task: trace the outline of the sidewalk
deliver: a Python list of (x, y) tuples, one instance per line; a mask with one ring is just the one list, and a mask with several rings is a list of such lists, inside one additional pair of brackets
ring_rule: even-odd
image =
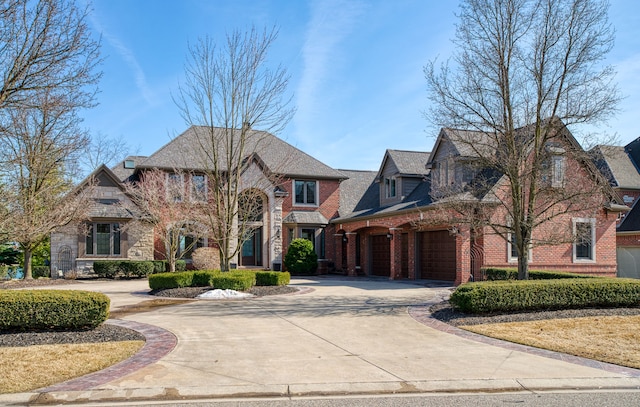
[[(439, 301), (450, 292), (446, 287), (427, 288), (415, 284), (382, 280), (313, 278), (292, 280), (292, 285), (307, 288), (307, 294), (269, 297), (241, 301), (201, 300), (129, 315), (117, 323), (143, 330), (148, 339), (143, 351), (129, 360), (103, 371), (32, 393), (0, 395), (0, 404), (42, 402), (50, 403), (184, 399), (201, 399), (229, 397), (446, 392), (561, 390), (572, 389), (640, 389), (640, 371), (505, 343), (456, 330), (429, 317), (428, 305)], [(82, 283), (82, 289), (106, 292), (112, 300), (112, 309), (151, 299), (143, 295), (146, 282)], [(78, 288), (74, 285), (59, 288)]]

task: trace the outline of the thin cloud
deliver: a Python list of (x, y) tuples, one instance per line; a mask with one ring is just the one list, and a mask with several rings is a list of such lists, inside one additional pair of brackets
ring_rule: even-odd
[(106, 40), (109, 45), (114, 48), (123, 59), (132, 71), (136, 86), (145, 101), (150, 105), (154, 105), (153, 90), (148, 86), (145, 74), (142, 68), (131, 49), (126, 46), (116, 37), (108, 33), (96, 18), (95, 13), (91, 13), (90, 19), (95, 28)]
[(303, 58), (303, 72), (296, 92), (298, 110), (296, 118), (299, 127), (308, 129), (311, 125), (310, 121), (313, 114), (318, 111), (318, 96), (329, 75), (330, 67), (339, 64), (340, 50), (340, 44), (352, 30), (357, 19), (362, 13), (364, 5), (359, 2), (336, 0), (312, 1), (311, 6), (311, 17), (306, 30), (305, 41), (302, 52)]

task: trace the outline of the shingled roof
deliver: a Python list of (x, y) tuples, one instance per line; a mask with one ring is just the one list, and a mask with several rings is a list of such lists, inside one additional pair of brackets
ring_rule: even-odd
[[(254, 155), (272, 172), (290, 177), (295, 177), (321, 179), (345, 179), (345, 175), (296, 148), (277, 137), (267, 132), (256, 130), (249, 130), (245, 148), (245, 156)], [(225, 129), (215, 128), (213, 134), (209, 133), (210, 128), (202, 126), (192, 126), (146, 159), (136, 165), (137, 168), (182, 169), (186, 170), (203, 171), (212, 168), (211, 155), (211, 137), (223, 139)], [(218, 168), (223, 171), (228, 170), (228, 163), (220, 161), (226, 156), (219, 150), (219, 156)]]
[(590, 150), (594, 158), (594, 162), (603, 175), (607, 178), (611, 186), (619, 188), (632, 189), (640, 189), (640, 175), (630, 156), (626, 152), (624, 147), (619, 146), (599, 145)]
[[(402, 150), (395, 150), (389, 149), (386, 151), (387, 159), (392, 160), (398, 170), (399, 174), (409, 176), (413, 175), (416, 176), (424, 176), (430, 171), (425, 167), (431, 152), (410, 151)], [(384, 166), (384, 161), (382, 165)]]

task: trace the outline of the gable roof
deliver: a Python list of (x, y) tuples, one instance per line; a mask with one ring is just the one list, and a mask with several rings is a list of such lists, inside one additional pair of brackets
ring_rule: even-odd
[(636, 200), (632, 208), (626, 215), (618, 226), (616, 232), (636, 232), (640, 231), (640, 204), (637, 204), (640, 200)]
[[(88, 214), (90, 218), (132, 219), (135, 215), (132, 211), (117, 204), (118, 199), (112, 199), (96, 198), (90, 203)], [(115, 173), (103, 164), (95, 170), (89, 175), (78, 185), (77, 189), (85, 188), (94, 179), (96, 183), (96, 187), (114, 187), (119, 189), (126, 194), (124, 185)]]
[[(257, 156), (271, 172), (291, 177), (310, 178), (344, 179), (345, 175), (296, 148), (277, 137), (267, 132), (256, 130), (249, 130), (245, 148), (247, 158), (251, 155)], [(211, 137), (220, 138), (224, 137), (224, 128), (214, 128), (214, 134), (208, 133), (209, 127), (201, 126), (192, 126), (137, 165), (137, 168), (184, 169), (184, 170), (203, 171), (212, 168), (210, 154), (206, 147), (212, 145)], [(228, 163), (218, 161), (218, 168), (223, 171), (229, 170)], [(222, 151), (218, 151), (218, 157), (225, 157)]]
[(626, 152), (624, 147), (619, 146), (599, 145), (590, 150), (594, 158), (594, 163), (609, 182), (614, 187), (629, 189), (640, 189), (640, 175), (630, 156)]
[[(116, 176), (120, 181), (124, 182), (130, 179), (134, 175), (135, 171), (135, 166), (148, 158), (147, 156), (127, 156), (126, 158), (117, 164), (112, 167), (111, 166), (111, 170)], [(124, 164), (130, 161), (132, 161), (134, 165), (134, 168), (129, 168)]]
[(430, 152), (399, 150), (387, 149), (381, 165), (377, 174), (379, 178), (388, 162), (391, 161), (395, 166), (399, 174), (406, 176), (422, 176), (427, 175), (429, 171), (425, 166), (430, 155)]

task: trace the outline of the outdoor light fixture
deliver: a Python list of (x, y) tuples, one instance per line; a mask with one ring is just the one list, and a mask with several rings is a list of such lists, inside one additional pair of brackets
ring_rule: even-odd
[(345, 244), (346, 242), (347, 244), (348, 240), (346, 233), (345, 232), (342, 236), (342, 240)]
[(391, 233), (387, 233), (386, 237), (390, 240), (394, 239), (393, 238), (393, 235)]

